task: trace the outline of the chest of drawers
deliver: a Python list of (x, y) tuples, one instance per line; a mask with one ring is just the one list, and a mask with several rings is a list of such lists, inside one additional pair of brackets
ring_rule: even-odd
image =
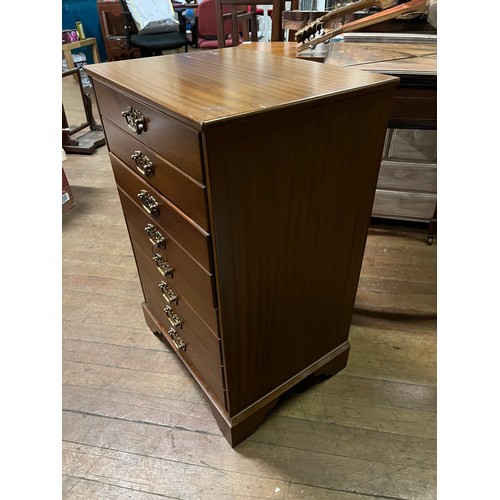
[(399, 79), (231, 48), (93, 65), (89, 67), (107, 140), (111, 162), (145, 298), (142, 306), (149, 329), (165, 338), (203, 390), (224, 435), (233, 447), (252, 433), (283, 393), (311, 374), (336, 373), (346, 365), (349, 351), (348, 335), (387, 126), (391, 97)]

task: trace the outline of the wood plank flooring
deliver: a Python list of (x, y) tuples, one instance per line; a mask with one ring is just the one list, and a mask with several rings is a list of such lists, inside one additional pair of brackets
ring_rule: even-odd
[(352, 347), (347, 368), (334, 377), (315, 382), (308, 380), (285, 395), (252, 436), (232, 450), (221, 434), (200, 390), (175, 355), (147, 329), (140, 304), (143, 298), (105, 146), (92, 155), (69, 155), (63, 165), (76, 200), (76, 206), (62, 216), (63, 451), (63, 500), (131, 499), (148, 500), (167, 498), (188, 500), (299, 499), (367, 500), (384, 499), (430, 500), (436, 498), (436, 271), (437, 239), (431, 247), (426, 244), (426, 228), (374, 223), (370, 230), (350, 336)]

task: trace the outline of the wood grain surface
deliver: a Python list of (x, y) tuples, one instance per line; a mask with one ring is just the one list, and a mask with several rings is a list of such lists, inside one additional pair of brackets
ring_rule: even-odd
[(371, 87), (385, 85), (390, 89), (395, 84), (393, 77), (363, 72), (350, 71), (326, 65), (311, 65), (306, 61), (293, 58), (285, 58), (255, 51), (239, 50), (240, 46), (221, 50), (195, 52), (191, 54), (173, 54), (162, 64), (152, 58), (124, 61), (116, 61), (111, 64), (88, 65), (88, 73), (99, 81), (105, 80), (123, 90), (138, 94), (151, 105), (173, 115), (180, 120), (199, 130), (204, 123), (219, 120), (227, 120), (258, 109), (267, 110), (280, 107), (291, 102), (300, 103), (318, 99), (327, 94), (340, 96), (356, 87), (360, 93)]

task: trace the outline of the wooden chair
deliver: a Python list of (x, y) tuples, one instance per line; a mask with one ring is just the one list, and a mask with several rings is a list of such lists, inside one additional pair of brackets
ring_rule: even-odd
[[(196, 12), (196, 21), (195, 25), (196, 37), (196, 47), (202, 49), (214, 49), (219, 47), (218, 43), (216, 11), (216, 0), (203, 0), (199, 5)], [(233, 39), (229, 36), (231, 32), (231, 21), (229, 18), (224, 21), (224, 31), (227, 35), (224, 40), (225, 46), (231, 46), (233, 43)], [(230, 10), (229, 6), (225, 6), (223, 10), (225, 14), (229, 14)], [(237, 40), (236, 45), (242, 42), (244, 38), (240, 37), (235, 39)]]
[[(240, 44), (240, 32), (244, 41), (250, 40), (256, 42), (258, 41), (257, 30), (258, 30), (257, 15), (257, 6), (266, 5), (270, 5), (272, 24), (271, 37), (271, 41), (284, 41), (284, 31), (282, 27), (282, 13), (285, 9), (285, 0), (242, 0), (215, 0), (216, 4), (217, 31), (218, 47), (223, 49), (227, 35), (224, 27), (224, 20), (231, 19), (231, 39), (238, 41), (232, 45)], [(229, 13), (225, 13), (225, 8), (229, 5)]]

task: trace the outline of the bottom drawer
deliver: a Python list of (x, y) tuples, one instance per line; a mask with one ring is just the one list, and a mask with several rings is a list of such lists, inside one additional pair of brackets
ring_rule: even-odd
[(428, 221), (432, 218), (436, 204), (436, 196), (419, 193), (407, 193), (392, 191), (381, 190), (377, 189), (371, 216), (378, 217), (388, 217), (405, 220)]

